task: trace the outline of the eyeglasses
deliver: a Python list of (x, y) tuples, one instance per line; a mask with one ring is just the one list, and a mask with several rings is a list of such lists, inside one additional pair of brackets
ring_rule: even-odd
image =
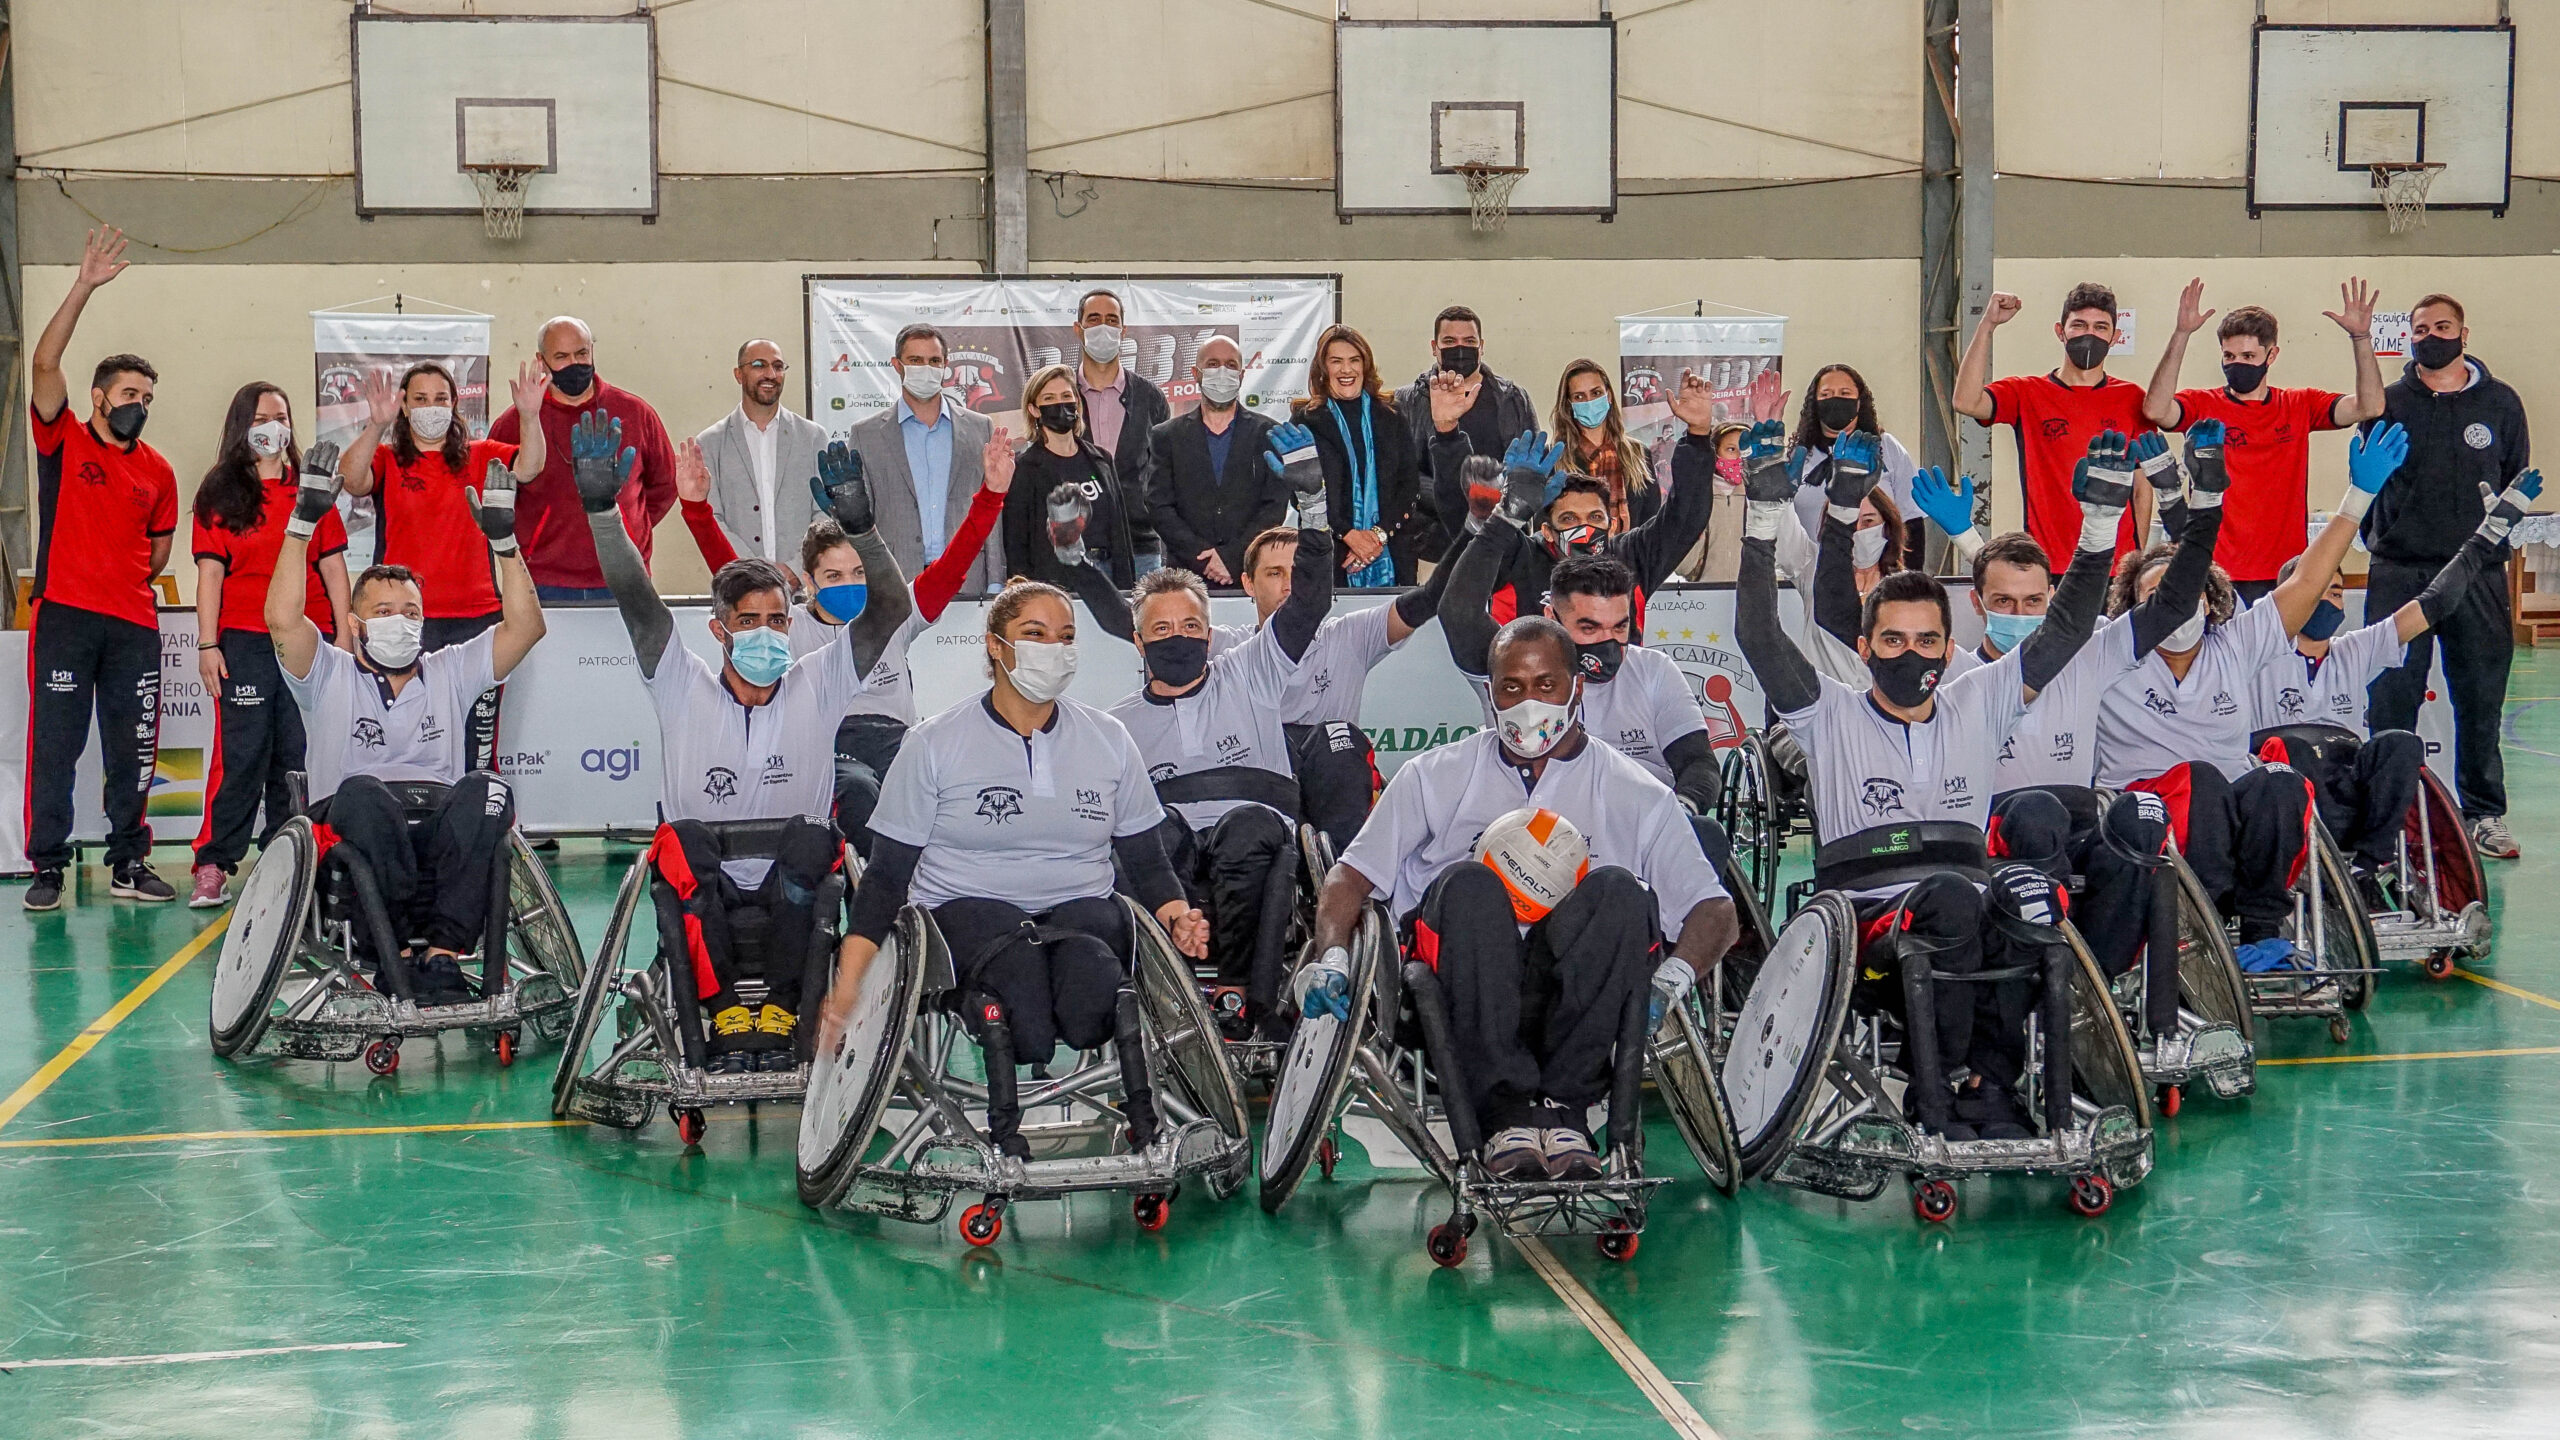
[(743, 368), (756, 372), (767, 372), (777, 374), (786, 373), (791, 367), (787, 361), (777, 359), (773, 360), (753, 360), (745, 362)]

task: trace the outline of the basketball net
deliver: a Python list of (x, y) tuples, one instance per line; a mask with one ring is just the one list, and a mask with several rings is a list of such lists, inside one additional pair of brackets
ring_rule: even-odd
[(1527, 172), (1526, 167), (1479, 164), (1461, 164), (1451, 168), (1464, 180), (1469, 196), (1472, 231), (1479, 233), (1500, 232), (1507, 221), (1509, 198), (1515, 186)]
[(2439, 163), (2375, 164), (2370, 167), (2372, 187), (2381, 191), (2391, 233), (2400, 234), (2426, 225), (2425, 201), (2433, 180), (2444, 167)]
[(513, 240), (521, 237), (527, 183), (531, 175), (539, 172), (539, 166), (498, 163), (466, 167), (481, 197), (485, 234), (492, 239)]

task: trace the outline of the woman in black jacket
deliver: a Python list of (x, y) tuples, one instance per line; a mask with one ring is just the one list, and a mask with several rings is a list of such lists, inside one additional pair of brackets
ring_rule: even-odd
[(1408, 523), (1421, 483), (1409, 428), (1398, 414), (1378, 374), (1370, 345), (1358, 331), (1338, 323), (1321, 334), (1309, 370), (1309, 396), (1293, 403), (1293, 419), (1312, 430), (1327, 479), (1329, 516), (1336, 538), (1340, 584), (1353, 587), (1409, 586), (1415, 583), (1417, 551)]
[(1051, 540), (1052, 493), (1062, 486), (1072, 487), (1087, 509), (1082, 539), (1091, 560), (1123, 591), (1135, 585), (1134, 552), (1123, 493), (1111, 460), (1094, 444), (1085, 428), (1072, 368), (1054, 364), (1035, 373), (1025, 391), (1024, 418), (1033, 439), (1017, 457), (1014, 482), (1007, 494), (1002, 521), (1005, 560), (1010, 574), (1070, 588), (1076, 577), (1059, 558)]

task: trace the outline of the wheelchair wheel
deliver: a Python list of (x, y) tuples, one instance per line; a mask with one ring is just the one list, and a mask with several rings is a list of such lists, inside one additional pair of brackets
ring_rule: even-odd
[(1366, 906), (1353, 938), (1349, 1020), (1323, 1016), (1298, 1020), (1272, 1091), (1260, 1162), (1260, 1204), (1266, 1212), (1276, 1213), (1296, 1191), (1311, 1161), (1319, 1161), (1343, 1102), (1379, 968), (1394, 946), (1382, 911), (1374, 904)]
[(2229, 939), (2215, 904), (2185, 861), (2172, 850), (2169, 860), (2177, 886), (2179, 943), (2178, 972), (2183, 1002), (2206, 1021), (2232, 1025), (2244, 1040), (2254, 1043), (2254, 1017)]
[(510, 920), (507, 929), (509, 983), (524, 988), (518, 999), (522, 1008), (539, 1012), (530, 1024), (537, 1034), (547, 1039), (563, 1033), (569, 1021), (560, 1013), (570, 998), (580, 993), (587, 966), (572, 923), (547, 870), (520, 831), (508, 834)]
[(615, 990), (622, 974), (621, 959), (628, 944), (635, 916), (647, 888), (648, 865), (644, 858), (627, 870), (593, 965), (586, 968), (562, 1041), (563, 1047), (555, 1070), (552, 1105), (554, 1119), (570, 1115), (578, 1081), (584, 1072), (587, 1055), (600, 1025), (608, 996)]
[(2450, 976), (2455, 955), (2486, 956), (2491, 942), (2484, 866), (2455, 797), (2431, 769), (2421, 767), (2421, 795), (2408, 820), (2405, 851), (2412, 873), (2401, 877), (2403, 888), (2425, 889), (2431, 877), (2436, 916), (2466, 919), (2467, 943), (2430, 960), (2427, 973), (2439, 979)]
[(1241, 1090), (1188, 963), (1150, 912), (1124, 897), (1136, 942), (1138, 991), (1143, 1011), (1169, 1064), (1165, 1067), (1191, 1108), (1208, 1117), (1231, 1139), (1246, 1138), (1249, 1132)]
[(1732, 842), (1733, 868), (1756, 898), (1763, 915), (1773, 911), (1786, 825), (1774, 791), (1767, 750), (1759, 734), (1746, 734), (1740, 744), (1726, 751), (1722, 764), (1722, 790), (1715, 817)]
[(928, 918), (912, 905), (902, 912), (892, 939), (878, 953), (864, 974), (852, 1017), (833, 1054), (821, 1054), (814, 1059), (797, 1139), (797, 1187), (803, 1203), (821, 1208), (832, 1205), (850, 1189), (892, 1093), (919, 1008), (928, 948), (941, 943)]
[[(1718, 1021), (1706, 1008), (1701, 988), (1696, 988), (1650, 1041), (1652, 1071), (1661, 1097), (1684, 1141), (1710, 1183), (1728, 1196), (1737, 1192), (1743, 1178), (1733, 1122), (1715, 1074), (1710, 1046)], [(1626, 1258), (1634, 1253), (1633, 1235), (1628, 1236), (1626, 1247)]]
[(2136, 1048), (2105, 979), (2079, 931), (2066, 921), (2063, 928), (2073, 951), (2070, 1040), (2075, 1086), (2100, 1107), (2120, 1106), (2130, 1112), (2146, 1131), (2154, 1125), (2150, 1094), (2141, 1074)]
[(1856, 968), (1857, 918), (1850, 900), (1834, 891), (1816, 894), (1784, 928), (1743, 1004), (1720, 1078), (1736, 1136), (1740, 1173), (1753, 1178), (1769, 1171), (1788, 1153), (1823, 1087), (1846, 1020)]
[(2340, 972), (2335, 976), (2345, 1010), (2362, 1010), (2370, 999), (2379, 950), (2369, 915), (2354, 885), (2345, 860), (2323, 825), (2312, 826), (2313, 860), (2320, 874), (2316, 922), (2323, 968)]
[(253, 1050), (267, 1026), (281, 980), (301, 947), (315, 893), (318, 846), (309, 819), (295, 815), (265, 845), (234, 907), (212, 982), (208, 1028), (215, 1053), (229, 1058)]

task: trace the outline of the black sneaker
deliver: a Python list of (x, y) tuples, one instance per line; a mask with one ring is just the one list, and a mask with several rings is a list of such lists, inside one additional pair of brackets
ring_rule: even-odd
[(60, 908), (65, 873), (58, 869), (37, 871), (22, 900), (24, 910), (35, 912), (50, 912)]
[(1970, 1127), (1983, 1139), (2030, 1139), (2033, 1131), (2021, 1099), (2009, 1086), (1985, 1079), (1957, 1093), (1954, 1106), (1955, 1120)]
[(131, 861), (115, 868), (112, 874), (110, 893), (114, 897), (155, 903), (170, 902), (177, 898), (175, 889), (142, 861)]
[(438, 955), (417, 962), (413, 971), (413, 982), (417, 988), (419, 1004), (431, 1006), (448, 1006), (468, 1003), (476, 998), (458, 962), (451, 957)]
[(797, 1067), (796, 1055), (791, 1049), (784, 1048), (753, 1052), (754, 1070), (769, 1073), (789, 1073)]
[(752, 1073), (755, 1066), (754, 1055), (744, 1051), (729, 1051), (712, 1055), (707, 1059), (705, 1067), (707, 1073), (717, 1075)]
[(2359, 865), (2351, 866), (2351, 873), (2360, 898), (2370, 913), (2387, 913), (2400, 908), (2388, 896), (2381, 872)]

